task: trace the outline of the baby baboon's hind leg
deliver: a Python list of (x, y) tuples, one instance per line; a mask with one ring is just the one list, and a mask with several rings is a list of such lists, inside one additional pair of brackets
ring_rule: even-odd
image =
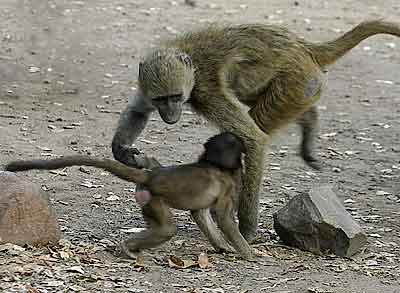
[(206, 237), (217, 252), (223, 251), (230, 252), (235, 252), (232, 248), (226, 241), (215, 223), (212, 218), (210, 213), (210, 209), (206, 209), (196, 210), (191, 212), (193, 219), (197, 224), (199, 228)]
[(145, 220), (148, 226), (146, 230), (136, 233), (130, 238), (121, 243), (121, 249), (126, 255), (132, 258), (136, 257), (135, 253), (139, 252), (142, 249), (155, 247), (171, 239), (176, 233), (176, 227), (173, 220), (172, 214), (167, 205), (159, 198), (152, 198), (152, 200), (141, 209)]
[(251, 247), (241, 234), (238, 225), (235, 223), (233, 215), (234, 209), (232, 200), (231, 196), (231, 192), (233, 192), (233, 188), (226, 194), (219, 197), (215, 206), (217, 217), (217, 221), (220, 228), (230, 243), (242, 257), (246, 260), (254, 260), (253, 252)]

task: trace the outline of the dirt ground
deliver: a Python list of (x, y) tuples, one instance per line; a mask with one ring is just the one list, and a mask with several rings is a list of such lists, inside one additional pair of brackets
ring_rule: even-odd
[[(59, 248), (0, 251), (0, 291), (6, 292), (333, 292), (400, 292), (400, 107), (400, 39), (382, 35), (369, 38), (331, 67), (328, 77), (329, 86), (319, 104), (321, 120), (318, 154), (324, 161), (324, 171), (314, 173), (297, 156), (299, 131), (293, 124), (271, 142), (261, 196), (261, 218), (258, 233), (267, 240), (256, 247), (265, 255), (256, 263), (249, 263), (236, 259), (234, 255), (216, 255), (186, 213), (175, 212), (179, 234), (167, 244), (145, 253), (143, 259), (128, 261), (117, 258), (105, 251), (105, 247), (129, 236), (129, 232), (144, 225), (133, 197), (134, 186), (94, 168), (70, 168), (56, 172), (27, 172), (21, 175), (47, 189), (58, 215), (64, 239)], [(159, 40), (212, 21), (231, 23), (257, 22), (282, 24), (311, 40), (329, 40), (366, 18), (383, 18), (394, 21), (400, 20), (400, 2), (396, 0), (375, 1), (371, 0), (313, 1), (250, 0), (246, 1), (231, 0), (197, 1), (195, 8), (180, 1), (141, 0), (23, 1), (1, 0), (0, 5), (0, 92), (0, 163), (16, 158), (51, 157), (64, 154), (88, 154), (112, 158), (110, 144), (119, 114), (135, 90), (139, 56)], [(331, 183), (338, 195), (369, 236), (369, 245), (352, 259), (319, 256), (280, 246), (272, 229), (272, 214), (296, 194), (309, 190), (312, 185)], [(165, 164), (188, 162), (197, 157), (205, 140), (216, 131), (188, 109), (180, 122), (171, 126), (164, 124), (156, 114), (135, 145)], [(172, 255), (195, 264), (200, 253), (207, 253), (211, 265), (206, 267), (173, 268), (167, 259)]]

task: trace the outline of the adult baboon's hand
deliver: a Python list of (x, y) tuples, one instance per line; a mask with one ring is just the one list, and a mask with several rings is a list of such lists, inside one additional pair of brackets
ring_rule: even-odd
[(115, 159), (128, 166), (136, 168), (142, 168), (145, 166), (140, 166), (140, 161), (139, 163), (136, 157), (141, 155), (142, 157), (143, 155), (137, 148), (129, 146), (120, 146), (119, 145), (118, 150), (113, 151)]

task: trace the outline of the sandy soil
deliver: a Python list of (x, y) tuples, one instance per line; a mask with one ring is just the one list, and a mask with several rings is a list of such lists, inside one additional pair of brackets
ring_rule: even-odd
[[(321, 124), (318, 153), (324, 161), (324, 172), (314, 173), (296, 156), (299, 137), (298, 129), (293, 125), (276, 137), (270, 147), (261, 196), (261, 217), (259, 232), (267, 241), (256, 246), (265, 256), (256, 264), (243, 262), (230, 255), (215, 254), (186, 213), (175, 213), (179, 232), (173, 240), (159, 248), (146, 252), (143, 259), (135, 262), (117, 259), (103, 249), (108, 245), (128, 237), (130, 228), (143, 227), (143, 222), (133, 199), (133, 186), (99, 170), (71, 168), (57, 172), (29, 172), (22, 174), (48, 191), (60, 220), (65, 240), (59, 248), (0, 252), (0, 290), (6, 292), (302, 292), (400, 292), (400, 163), (399, 159), (400, 125), (400, 40), (389, 36), (376, 36), (365, 41), (331, 68), (329, 75), (329, 86), (320, 102)], [(59, 0), (16, 1), (2, 0), (0, 4), (0, 82), (0, 163), (17, 158), (47, 157), (80, 153), (111, 158), (110, 143), (119, 113), (125, 106), (136, 85), (138, 57), (159, 40), (212, 21), (231, 23), (263, 22), (283, 24), (310, 40), (329, 40), (366, 18), (383, 18), (395, 21), (400, 19), (400, 2), (395, 0), (380, 1), (362, 0), (325, 1), (231, 0), (197, 1), (195, 8), (181, 1), (129, 0), (110, 1), (100, 0), (73, 1)], [(370, 237), (368, 246), (352, 259), (321, 256), (279, 246), (272, 228), (272, 214), (296, 194), (309, 190), (312, 185), (331, 183), (339, 196)], [(166, 164), (192, 161), (200, 153), (202, 142), (216, 131), (187, 109), (181, 122), (169, 127), (155, 115), (137, 143), (138, 147)], [(171, 267), (167, 260), (171, 254), (187, 261), (196, 260), (201, 253), (206, 253), (212, 266), (203, 269), (198, 266), (182, 269)]]

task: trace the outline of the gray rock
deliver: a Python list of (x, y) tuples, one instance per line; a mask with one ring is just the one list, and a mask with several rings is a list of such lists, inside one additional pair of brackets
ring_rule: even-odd
[(18, 245), (23, 245), (27, 244), (35, 246), (42, 246), (50, 244), (56, 244), (60, 238), (60, 231), (58, 222), (55, 214), (44, 192), (36, 185), (26, 180), (22, 179), (12, 172), (8, 172), (0, 171), (0, 244), (7, 243), (12, 243)]
[(308, 193), (298, 195), (291, 199), (284, 207), (274, 214), (274, 228), (281, 239), (285, 244), (320, 254), (325, 253), (332, 253), (339, 256), (348, 257), (352, 256), (363, 246), (367, 243), (367, 238), (359, 225), (346, 210), (339, 199), (329, 186), (322, 186), (314, 188)]

